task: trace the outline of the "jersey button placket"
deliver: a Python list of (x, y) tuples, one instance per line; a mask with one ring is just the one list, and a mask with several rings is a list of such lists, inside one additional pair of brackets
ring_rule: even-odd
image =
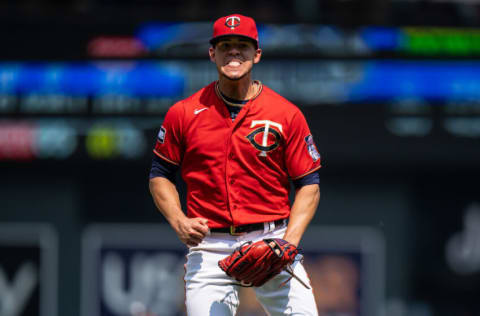
[(235, 200), (235, 191), (233, 188), (234, 183), (235, 185), (235, 180), (232, 174), (231, 173), (233, 169), (232, 168), (232, 164), (234, 155), (235, 154), (231, 153), (228, 156), (228, 163), (230, 168), (228, 170), (230, 171), (227, 175), (228, 190), (229, 200), (231, 206), (231, 210), (236, 210), (238, 205), (234, 204)]
[(228, 152), (226, 162), (226, 167), (225, 178), (227, 186), (227, 195), (228, 203), (232, 218), (235, 223), (235, 217), (232, 211), (236, 210), (237, 206), (234, 202), (232, 186), (235, 182), (231, 175), (232, 169), (232, 161), (234, 158), (234, 153), (232, 152), (231, 139), (233, 135), (233, 130), (230, 135), (230, 139), (228, 143)]

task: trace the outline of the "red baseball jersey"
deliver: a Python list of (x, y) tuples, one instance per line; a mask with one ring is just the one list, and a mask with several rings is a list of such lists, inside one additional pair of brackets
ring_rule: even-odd
[(187, 185), (187, 216), (192, 217), (201, 217), (209, 220), (209, 227), (214, 228), (270, 221), (286, 218), (290, 215), (289, 193), (290, 187), (289, 179), (296, 180), (321, 168), (320, 158), (305, 118), (297, 107), (264, 85), (260, 93), (242, 108), (233, 123), (230, 117), (230, 113), (215, 88), (215, 81), (190, 97), (177, 103), (170, 108), (160, 129), (154, 151), (160, 158), (181, 167), (182, 176)]

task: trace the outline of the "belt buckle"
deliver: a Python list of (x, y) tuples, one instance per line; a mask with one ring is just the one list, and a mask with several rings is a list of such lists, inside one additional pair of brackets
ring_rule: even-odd
[(236, 232), (235, 230), (235, 226), (231, 225), (233, 226), (230, 226), (230, 235), (235, 236), (240, 236), (244, 235), (244, 232)]

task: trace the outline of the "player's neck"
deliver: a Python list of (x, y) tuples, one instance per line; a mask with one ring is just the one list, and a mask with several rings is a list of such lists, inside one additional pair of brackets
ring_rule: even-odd
[(224, 78), (220, 78), (219, 81), (218, 87), (221, 93), (226, 96), (232, 99), (239, 100), (247, 100), (252, 98), (256, 95), (257, 91), (257, 85), (252, 81), (250, 77), (246, 78), (243, 78), (239, 80), (235, 81)]

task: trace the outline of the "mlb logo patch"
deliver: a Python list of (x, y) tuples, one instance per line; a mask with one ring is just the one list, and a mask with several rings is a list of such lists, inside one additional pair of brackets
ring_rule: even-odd
[(311, 134), (309, 134), (309, 135), (304, 138), (306, 139), (304, 139), (307, 145), (307, 148), (310, 155), (314, 162), (315, 162), (320, 159), (321, 156), (317, 150), (313, 140), (313, 138)]
[(165, 139), (166, 131), (164, 127), (162, 125), (160, 129), (157, 137), (159, 142), (163, 144)]

